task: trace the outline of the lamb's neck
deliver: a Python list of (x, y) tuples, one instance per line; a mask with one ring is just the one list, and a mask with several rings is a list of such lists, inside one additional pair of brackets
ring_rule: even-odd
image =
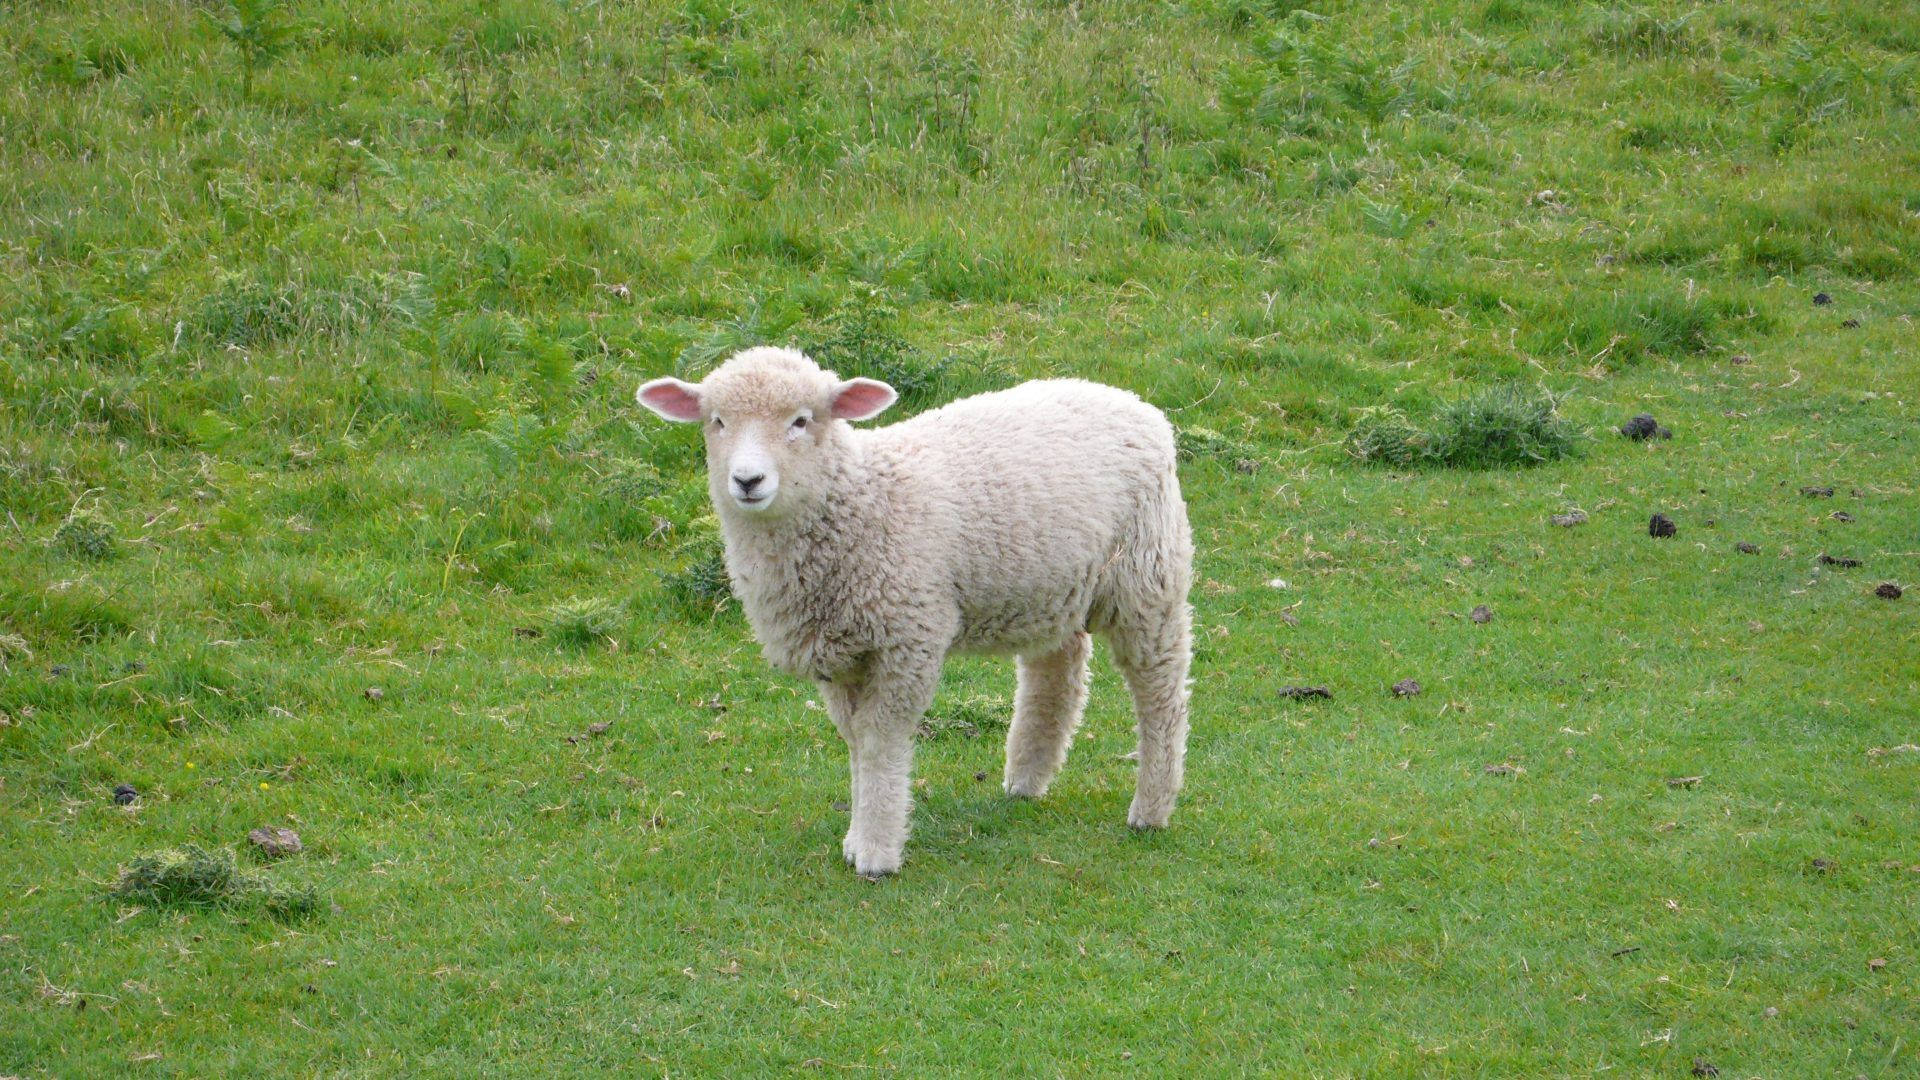
[[(815, 677), (833, 674), (847, 659), (848, 629), (838, 623), (848, 610), (840, 601), (857, 582), (871, 580), (879, 569), (864, 564), (875, 556), (868, 538), (876, 522), (877, 508), (858, 477), (842, 473), (819, 506), (777, 520), (739, 519), (729, 514), (721, 515), (728, 564), (738, 598), (770, 661), (784, 670)], [(834, 598), (833, 602), (820, 603), (821, 596)]]

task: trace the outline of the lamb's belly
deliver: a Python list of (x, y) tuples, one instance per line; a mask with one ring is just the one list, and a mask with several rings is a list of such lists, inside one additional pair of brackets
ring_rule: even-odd
[(1043, 592), (981, 600), (977, 598), (963, 607), (961, 631), (953, 646), (958, 652), (1025, 653), (1055, 648), (1072, 634), (1086, 627), (1090, 590), (1075, 589), (1049, 595)]

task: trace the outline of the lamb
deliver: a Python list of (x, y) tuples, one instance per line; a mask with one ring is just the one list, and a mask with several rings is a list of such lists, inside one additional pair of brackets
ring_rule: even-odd
[(638, 401), (666, 419), (704, 425), (711, 498), (721, 524), (731, 585), (770, 664), (815, 682), (850, 753), (852, 815), (842, 854), (860, 875), (874, 878), (900, 870), (909, 828), (911, 762), (918, 722), (934, 695), (945, 657), (956, 650), (1016, 655), (1017, 693), (1006, 747), (1004, 789), (1011, 797), (1040, 798), (1061, 769), (1087, 697), (1091, 631), (1105, 637), (1133, 695), (1139, 771), (1127, 822), (1137, 830), (1166, 827), (1182, 784), (1187, 733), (1192, 541), (1178, 481), (1173, 431), (1163, 413), (1124, 390), (1076, 379), (1038, 381), (964, 399), (886, 428), (854, 429), (895, 402), (894, 389), (872, 378), (841, 379), (796, 350), (760, 346), (736, 354), (697, 385), (665, 377), (639, 387)]

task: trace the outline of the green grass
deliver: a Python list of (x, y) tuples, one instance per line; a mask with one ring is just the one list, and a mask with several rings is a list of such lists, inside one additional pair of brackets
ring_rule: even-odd
[[(0, 16), (0, 935), (0, 1074), (847, 1074), (1687, 1075), (1697, 1057), (1733, 1077), (1920, 1073), (1920, 754), (1889, 749), (1920, 741), (1920, 607), (1872, 595), (1880, 580), (1920, 585), (1920, 338), (1920, 25), (1899, 1), (1579, 5), (1497, 0), (1406, 6), (1209, 0), (1084, 4), (372, 3), (312, 0), (233, 20), (225, 5), (16, 5)], [(717, 572), (697, 435), (638, 415), (633, 387), (760, 342), (801, 342), (909, 389), (900, 414), (1029, 377), (1073, 374), (1126, 386), (1173, 413), (1199, 550), (1194, 730), (1185, 802), (1166, 834), (1131, 836), (1126, 695), (1101, 659), (1085, 734), (1046, 801), (1010, 804), (996, 790), (1009, 663), (955, 661), (931, 717), (906, 872), (870, 885), (840, 864), (845, 755), (811, 688), (766, 670)], [(1349, 433), (1386, 408), (1421, 425), (1495, 387), (1556, 399), (1572, 452), (1523, 468), (1391, 467), (1352, 460)], [(235, 849), (258, 825), (291, 825), (307, 847), (263, 873), (322, 899), (309, 915), (113, 895), (144, 852)], [(1631, 444), (1613, 428), (1646, 410), (1672, 439)], [(1328, 685), (1331, 701), (1281, 700), (1284, 684)]]

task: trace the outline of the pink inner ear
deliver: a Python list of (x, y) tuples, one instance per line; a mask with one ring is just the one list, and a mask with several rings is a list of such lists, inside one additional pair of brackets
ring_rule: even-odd
[(869, 379), (861, 378), (848, 381), (842, 385), (834, 397), (832, 407), (832, 415), (837, 418), (853, 421), (864, 420), (876, 415), (892, 404), (897, 396), (894, 390), (885, 383)]
[(681, 421), (694, 421), (700, 418), (700, 403), (698, 395), (687, 384), (675, 379), (665, 378), (652, 381), (642, 386), (637, 395), (640, 402), (666, 418)]

